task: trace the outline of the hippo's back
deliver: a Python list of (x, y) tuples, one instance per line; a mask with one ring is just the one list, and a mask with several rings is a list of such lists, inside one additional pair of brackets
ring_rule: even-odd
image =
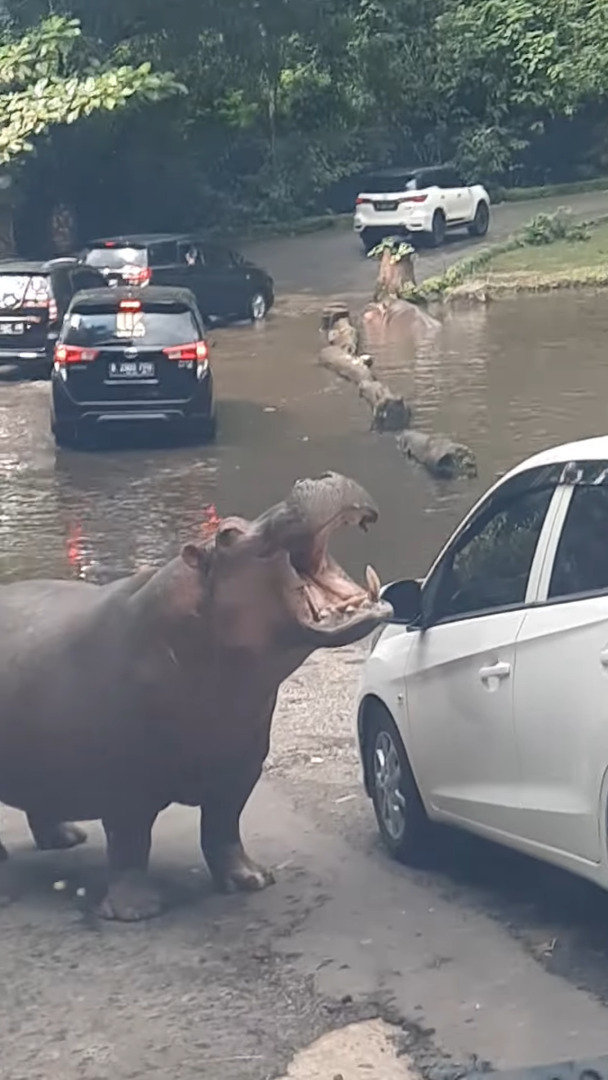
[[(79, 582), (34, 580), (0, 587), (0, 801), (23, 807), (31, 804), (32, 792), (62, 813), (61, 792), (79, 794), (70, 816), (96, 817), (97, 782), (103, 782), (105, 770), (115, 771), (115, 762), (130, 756), (137, 710), (133, 708), (137, 649), (137, 621), (129, 604), (136, 578), (100, 586)], [(74, 814), (78, 808), (92, 813)]]

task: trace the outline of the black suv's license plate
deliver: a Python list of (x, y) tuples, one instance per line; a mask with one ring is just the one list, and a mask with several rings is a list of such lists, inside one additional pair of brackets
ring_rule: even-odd
[(22, 335), (25, 331), (26, 327), (24, 322), (0, 322), (0, 336), (13, 336)]
[(150, 361), (113, 361), (109, 363), (108, 372), (109, 379), (146, 379), (155, 378), (155, 364)]

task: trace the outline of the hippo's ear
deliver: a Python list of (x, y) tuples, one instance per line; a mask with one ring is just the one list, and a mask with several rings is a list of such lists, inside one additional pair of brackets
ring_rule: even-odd
[(206, 568), (208, 561), (208, 554), (204, 546), (199, 546), (193, 543), (188, 543), (182, 549), (181, 556), (183, 560), (190, 569), (200, 572)]

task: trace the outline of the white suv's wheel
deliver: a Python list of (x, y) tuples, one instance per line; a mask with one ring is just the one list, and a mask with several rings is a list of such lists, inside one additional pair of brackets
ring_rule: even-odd
[(445, 240), (446, 234), (446, 220), (442, 210), (436, 210), (433, 217), (432, 223), (432, 227), (429, 239), (432, 247), (436, 248), (442, 246)]
[(399, 733), (389, 713), (383, 706), (377, 705), (368, 721), (365, 731), (365, 746), (366, 772), (377, 821), (383, 841), (393, 858), (406, 863), (420, 863), (428, 850), (429, 844), (430, 825)]
[(486, 235), (488, 231), (490, 219), (489, 207), (485, 201), (482, 201), (478, 204), (473, 222), (468, 227), (469, 235), (477, 237), (482, 237)]

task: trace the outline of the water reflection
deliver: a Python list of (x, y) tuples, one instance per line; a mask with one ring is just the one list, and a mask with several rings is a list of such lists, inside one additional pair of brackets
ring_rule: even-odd
[(350, 388), (318, 367), (318, 315), (307, 297), (289, 296), (266, 326), (254, 331), (244, 326), (217, 332), (213, 358), (222, 425), (217, 445), (84, 453), (55, 452), (48, 428), (48, 385), (0, 383), (0, 574), (4, 580), (20, 576), (109, 575), (170, 557), (185, 539), (200, 536), (210, 503), (220, 511), (253, 516), (283, 495), (296, 478), (332, 468), (357, 476), (381, 505), (381, 521), (367, 539), (348, 531), (336, 543), (337, 553), (356, 574), (370, 554), (384, 578), (423, 572), (453, 526), (496, 475), (545, 445), (605, 432), (608, 370), (605, 357), (608, 317), (602, 297), (575, 294), (523, 298), (447, 313), (436, 339), (421, 342), (414, 355), (394, 346), (376, 360), (380, 373), (414, 402), (416, 427), (446, 431), (472, 446), (480, 464), (476, 482), (438, 483), (399, 456), (392, 437), (370, 434), (367, 408)]

